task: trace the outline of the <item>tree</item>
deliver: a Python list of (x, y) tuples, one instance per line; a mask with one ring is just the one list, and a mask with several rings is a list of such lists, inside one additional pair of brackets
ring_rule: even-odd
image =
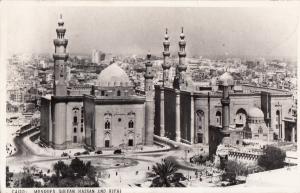
[(53, 168), (55, 172), (57, 177), (60, 177), (64, 172), (67, 168), (68, 166), (62, 161), (57, 161), (59, 162), (55, 163)]
[(81, 177), (85, 176), (86, 172), (86, 168), (84, 162), (78, 158), (76, 156), (76, 158), (72, 160), (70, 165), (69, 167), (73, 169), (74, 172), (75, 170), (76, 174), (75, 176), (77, 177)]
[(57, 187), (77, 187), (75, 186), (82, 187), (99, 187), (99, 184), (96, 180), (96, 171), (94, 165), (93, 167), (90, 161), (89, 161), (85, 163), (81, 160), (78, 158), (76, 158), (71, 161), (70, 165), (63, 164), (65, 163), (61, 161), (59, 161), (55, 164), (54, 165), (55, 174), (51, 176), (51, 177), (49, 181), (51, 182), (47, 185), (50, 187), (54, 186)]
[(7, 165), (6, 167), (6, 186), (9, 187), (10, 187), (10, 182), (12, 181), (13, 173), (9, 171), (9, 167)]
[(281, 168), (285, 165), (284, 161), (286, 157), (286, 153), (284, 151), (277, 147), (271, 146), (265, 146), (267, 147), (263, 150), (263, 154), (258, 160), (258, 165), (266, 169), (267, 170), (269, 170)]
[(34, 187), (34, 181), (31, 175), (28, 175), (24, 176), (21, 180), (21, 187)]
[(25, 188), (29, 187), (27, 188), (37, 187), (41, 187), (41, 183), (39, 182), (34, 181), (32, 174), (28, 173), (26, 174), (21, 179), (21, 184), (20, 184), (22, 188), (26, 187)]
[(179, 180), (175, 180), (174, 175), (178, 169), (177, 168), (173, 162), (166, 160), (165, 160), (161, 163), (157, 163), (152, 167), (152, 171), (154, 172), (156, 177), (154, 178), (150, 187), (160, 187), (185, 186), (179, 183), (180, 178), (176, 178)]

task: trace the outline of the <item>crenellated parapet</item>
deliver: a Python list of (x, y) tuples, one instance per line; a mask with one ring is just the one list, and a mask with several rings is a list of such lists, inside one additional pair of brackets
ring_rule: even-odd
[(239, 152), (233, 151), (229, 151), (229, 155), (228, 153), (229, 158), (241, 160), (254, 161), (254, 162), (258, 161), (258, 160), (261, 155), (262, 154), (254, 153)]

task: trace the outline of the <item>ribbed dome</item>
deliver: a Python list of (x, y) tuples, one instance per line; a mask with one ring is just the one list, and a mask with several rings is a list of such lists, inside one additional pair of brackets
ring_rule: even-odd
[(98, 77), (97, 84), (97, 86), (112, 86), (110, 87), (117, 86), (130, 86), (130, 81), (128, 76), (124, 70), (115, 63), (113, 63), (102, 71), (101, 72)]
[(264, 114), (261, 109), (260, 109), (256, 107), (252, 107), (251, 109), (250, 107), (248, 114), (249, 118), (264, 118)]
[(234, 79), (230, 73), (229, 72), (225, 72), (224, 74), (219, 77), (219, 81), (221, 85), (222, 84), (224, 86), (230, 86), (234, 85)]

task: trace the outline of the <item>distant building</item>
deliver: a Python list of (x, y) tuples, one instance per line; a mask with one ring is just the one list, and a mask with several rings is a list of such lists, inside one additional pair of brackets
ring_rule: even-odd
[(92, 50), (92, 63), (94, 63), (98, 64), (102, 61), (105, 60), (105, 54), (103, 52), (96, 50)]

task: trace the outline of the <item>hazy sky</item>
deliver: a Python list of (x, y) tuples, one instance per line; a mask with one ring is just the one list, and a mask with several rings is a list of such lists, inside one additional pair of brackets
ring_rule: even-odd
[(69, 40), (68, 53), (91, 53), (91, 49), (98, 49), (106, 52), (119, 53), (146, 54), (149, 49), (154, 54), (161, 54), (163, 48), (162, 44), (166, 26), (170, 30), (171, 51), (174, 55), (178, 50), (178, 43), (181, 25), (183, 26), (187, 42), (187, 55), (223, 55), (227, 53), (231, 55), (280, 56), (296, 57), (297, 52), (297, 34), (299, 15), (296, 9), (272, 8), (261, 7), (247, 8), (184, 8), (118, 7), (40, 7), (12, 7), (8, 12), (7, 22), (8, 42), (8, 53), (26, 52), (43, 53), (54, 53), (53, 40), (56, 36), (57, 21), (61, 12), (67, 29), (66, 36)]

